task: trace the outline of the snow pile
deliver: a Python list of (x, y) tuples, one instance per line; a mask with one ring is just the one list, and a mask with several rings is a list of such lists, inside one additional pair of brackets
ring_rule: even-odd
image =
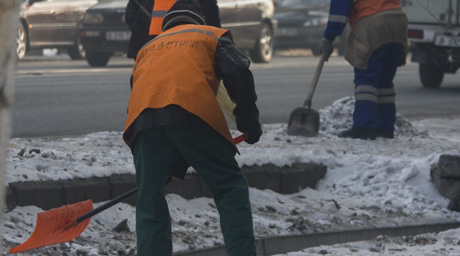
[[(242, 142), (239, 146), (241, 154), (236, 157), (240, 165), (254, 165), (273, 164), (279, 166), (289, 166), (297, 162), (322, 164), (327, 166), (327, 173), (316, 189), (306, 189), (294, 194), (282, 195), (269, 190), (250, 189), (256, 237), (313, 233), (350, 229), (422, 224), (460, 221), (460, 213), (447, 210), (448, 200), (440, 195), (430, 180), (430, 166), (438, 161), (440, 154), (460, 154), (460, 129), (460, 118), (411, 121), (398, 114), (395, 140), (379, 138), (373, 141), (337, 138), (336, 133), (350, 126), (353, 107), (353, 98), (342, 98), (327, 108), (320, 110), (321, 128), (319, 136), (312, 138), (290, 136), (286, 135), (287, 124), (264, 124), (264, 134), (258, 144), (250, 145)], [(70, 179), (78, 177), (107, 176), (116, 173), (134, 173), (131, 155), (121, 138), (121, 132), (98, 132), (86, 136), (59, 138), (12, 139), (9, 154), (7, 182), (56, 179)], [(95, 216), (83, 234), (72, 242), (34, 250), (35, 255), (135, 255), (134, 207), (121, 203)], [(202, 248), (223, 244), (216, 207), (210, 198), (187, 200), (177, 195), (167, 195), (173, 223), (174, 251)], [(17, 208), (5, 214), (4, 245), (8, 248), (26, 240), (34, 229), (36, 214), (43, 210), (30, 206)], [(315, 254), (325, 250), (333, 255), (347, 255), (351, 252), (364, 253), (355, 255), (373, 255), (374, 251), (388, 256), (388, 248), (402, 248), (409, 252), (410, 243), (395, 238), (382, 237), (366, 243), (307, 249), (294, 255)], [(454, 234), (443, 232), (435, 241), (427, 236), (419, 236), (428, 241), (424, 246), (425, 251), (438, 250), (441, 243), (450, 239), (456, 243)], [(121, 225), (123, 232), (114, 232), (114, 228)], [(238, 131), (232, 131), (234, 136), (239, 135)]]
[[(337, 100), (332, 105), (320, 110), (320, 131), (325, 133), (336, 134), (341, 131), (350, 128), (352, 125), (352, 121), (354, 106), (355, 101), (353, 97), (344, 97), (344, 98)], [(398, 113), (396, 117), (395, 134), (397, 136), (419, 136), (421, 135), (426, 136), (426, 132), (419, 132), (405, 117)]]

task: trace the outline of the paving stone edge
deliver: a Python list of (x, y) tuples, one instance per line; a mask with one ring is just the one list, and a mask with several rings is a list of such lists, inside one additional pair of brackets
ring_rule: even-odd
[[(57, 180), (41, 181), (19, 182), (9, 183), (7, 188), (6, 199), (6, 210), (10, 211), (17, 206), (27, 206), (34, 205), (46, 210), (91, 199), (95, 203), (112, 199), (128, 191), (136, 186), (134, 174), (118, 174), (107, 177), (78, 178), (70, 180)], [(243, 166), (242, 170), (248, 181), (249, 186), (260, 189), (269, 189), (282, 194), (294, 193), (308, 187), (315, 188), (317, 182), (324, 177), (328, 167), (323, 165), (311, 163), (296, 163), (291, 166), (280, 167), (270, 164), (259, 166)], [(165, 187), (166, 193), (172, 193), (177, 194), (187, 199), (202, 197), (211, 197), (210, 193), (195, 173), (189, 173), (184, 180), (174, 180)], [(134, 196), (124, 201), (135, 206), (136, 196)]]

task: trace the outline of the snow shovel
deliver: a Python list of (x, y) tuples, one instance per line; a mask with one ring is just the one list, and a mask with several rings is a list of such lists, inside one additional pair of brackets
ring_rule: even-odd
[(325, 58), (321, 57), (319, 62), (312, 82), (310, 88), (307, 98), (304, 103), (304, 107), (299, 107), (292, 111), (289, 119), (287, 131), (288, 135), (298, 135), (302, 136), (311, 137), (317, 136), (319, 129), (320, 118), (318, 112), (311, 108), (312, 99), (324, 64), (324, 59)]
[[(79, 236), (86, 228), (89, 224), (91, 217), (132, 196), (138, 192), (138, 188), (135, 188), (117, 197), (94, 209), (93, 208), (92, 200), (87, 200), (77, 203), (68, 205), (43, 212), (37, 214), (37, 223), (34, 231), (30, 237), (24, 243), (9, 250), (9, 253), (17, 253), (46, 246), (61, 243), (68, 242)], [(234, 138), (234, 142), (237, 144), (247, 139), (247, 134), (243, 134)]]

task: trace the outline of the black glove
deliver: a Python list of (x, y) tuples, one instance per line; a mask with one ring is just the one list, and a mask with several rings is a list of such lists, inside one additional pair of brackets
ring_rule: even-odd
[(256, 127), (254, 127), (250, 130), (246, 130), (242, 133), (244, 133), (249, 137), (244, 141), (249, 144), (254, 144), (259, 141), (260, 137), (261, 136), (263, 132), (262, 131), (260, 124)]
[(332, 43), (334, 42), (325, 38), (324, 37), (320, 43), (319, 48), (319, 52), (322, 54), (325, 61), (329, 61), (328, 60), (332, 53), (334, 48), (333, 47)]

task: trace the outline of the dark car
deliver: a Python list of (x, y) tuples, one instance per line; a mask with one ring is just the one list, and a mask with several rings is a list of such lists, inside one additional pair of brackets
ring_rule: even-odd
[(128, 0), (115, 0), (111, 1), (107, 0), (100, 0), (98, 4), (87, 10), (79, 29), (80, 37), (86, 53), (86, 59), (90, 66), (98, 67), (105, 66), (114, 54), (126, 52), (131, 33), (129, 28), (125, 21), (125, 10)]
[[(271, 60), (274, 46), (274, 33), (276, 30), (276, 20), (273, 19), (274, 15), (274, 6), (272, 0), (218, 0), (221, 21), (223, 27), (231, 30), (236, 46), (242, 50), (247, 51), (254, 62), (268, 62)], [(89, 64), (96, 67), (106, 66), (111, 57), (117, 53), (123, 53), (127, 51), (130, 35), (130, 30), (124, 19), (125, 15), (125, 10), (128, 0), (100, 0), (98, 4), (88, 9), (80, 26), (80, 38), (86, 52), (86, 58)]]
[(97, 3), (97, 0), (25, 0), (21, 1), (20, 18), (17, 41), (17, 54), (19, 59), (23, 59), (28, 51), (32, 49), (56, 48), (67, 50), (72, 59), (80, 59), (84, 57), (84, 51), (78, 35), (78, 27), (87, 9)]
[(277, 28), (277, 22), (274, 18), (274, 14), (275, 8), (272, 0), (218, 0), (218, 2), (222, 27), (231, 30), (234, 40), (236, 46), (242, 50), (247, 50), (252, 61), (262, 63), (269, 62), (272, 58), (275, 39), (274, 35)]
[[(324, 31), (327, 24), (329, 12), (329, 1), (321, 0), (278, 0), (275, 5), (275, 18), (278, 22), (278, 28), (275, 34), (275, 48), (278, 49), (303, 48), (310, 48), (314, 55), (319, 55), (319, 44), (323, 37)], [(338, 49), (339, 54), (342, 55), (345, 49), (349, 29), (347, 28), (341, 36), (336, 38), (334, 44)]]

